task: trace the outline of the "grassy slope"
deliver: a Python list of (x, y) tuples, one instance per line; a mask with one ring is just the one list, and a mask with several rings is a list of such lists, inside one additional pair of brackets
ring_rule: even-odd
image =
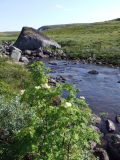
[(11, 60), (6, 58), (0, 58), (0, 96), (1, 94), (5, 94), (5, 95), (10, 93), (10, 94), (14, 92), (19, 92), (19, 90), (23, 89), (25, 84), (25, 82), (31, 82), (30, 75), (30, 74), (26, 68), (24, 66), (14, 62), (14, 61)]
[(17, 39), (19, 32), (0, 32), (0, 41), (15, 41)]
[[(47, 30), (44, 31), (44, 33), (52, 38), (58, 42), (62, 45), (62, 47), (67, 54), (68, 56), (78, 58), (87, 58), (94, 55), (95, 54), (98, 60), (109, 63), (116, 64), (120, 65), (120, 19), (116, 20), (105, 22), (89, 24), (76, 24), (52, 26), (47, 26)], [(5, 33), (0, 33), (0, 41), (3, 40), (15, 40), (20, 32), (7, 32)]]
[(120, 64), (120, 21), (110, 21), (101, 23), (85, 24), (78, 24), (74, 25), (62, 26), (53, 27), (43, 32), (47, 35), (59, 42), (62, 46), (64, 50), (68, 55), (72, 57), (87, 58), (95, 54), (98, 60), (107, 61), (105, 62), (116, 64)]

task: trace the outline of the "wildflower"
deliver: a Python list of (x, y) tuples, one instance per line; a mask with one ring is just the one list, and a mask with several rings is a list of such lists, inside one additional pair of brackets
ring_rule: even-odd
[(81, 99), (85, 100), (85, 97), (84, 96), (80, 96), (80, 100)]
[(50, 89), (51, 87), (46, 83), (41, 85), (43, 86), (42, 87), (46, 89)]
[(20, 93), (22, 96), (24, 94), (25, 90), (21, 90)]
[(73, 105), (69, 102), (66, 102), (65, 104), (65, 108), (71, 107)]
[(39, 90), (41, 87), (39, 86), (35, 86), (35, 89)]

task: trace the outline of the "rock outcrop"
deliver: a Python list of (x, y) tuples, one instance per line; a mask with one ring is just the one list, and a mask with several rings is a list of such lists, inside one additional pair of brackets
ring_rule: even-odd
[(27, 50), (36, 50), (43, 47), (48, 46), (50, 46), (54, 48), (61, 48), (61, 46), (59, 44), (48, 37), (44, 35), (42, 34), (44, 33), (42, 33), (37, 30), (33, 28), (27, 27), (23, 27), (21, 32), (18, 38), (14, 44), (14, 46), (22, 50), (22, 51)]

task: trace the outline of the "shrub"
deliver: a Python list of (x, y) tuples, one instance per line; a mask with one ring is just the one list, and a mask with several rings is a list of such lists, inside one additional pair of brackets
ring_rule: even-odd
[[(31, 114), (31, 120), (25, 125), (17, 130), (18, 131), (14, 134), (13, 143), (9, 145), (11, 150), (5, 154), (8, 158), (9, 156), (9, 160), (17, 159), (21, 160), (26, 158), (40, 160), (91, 160), (95, 159), (92, 153), (90, 145), (91, 141), (99, 142), (99, 135), (90, 127), (92, 115), (91, 111), (86, 103), (84, 99), (76, 98), (77, 91), (71, 86), (67, 84), (63, 85), (58, 84), (57, 87), (53, 87), (49, 86), (48, 81), (46, 74), (47, 70), (45, 68), (44, 64), (40, 62), (36, 62), (38, 63), (32, 65), (32, 76), (35, 81), (34, 85), (27, 87), (24, 92), (21, 100), (24, 111), (22, 117), (25, 118), (26, 112), (27, 109)], [(62, 97), (63, 90), (69, 92), (66, 98)], [(59, 104), (54, 103), (55, 97), (59, 97), (60, 99)], [(26, 119), (29, 120), (29, 117)]]

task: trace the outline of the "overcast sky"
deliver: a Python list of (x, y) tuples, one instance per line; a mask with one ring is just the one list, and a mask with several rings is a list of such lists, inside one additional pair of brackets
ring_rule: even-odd
[(39, 28), (41, 26), (46, 25), (57, 24), (78, 23), (96, 22), (101, 21), (108, 20), (120, 17), (120, 0), (0, 0), (0, 31), (16, 31), (20, 30), (24, 26), (30, 26), (35, 28)]

